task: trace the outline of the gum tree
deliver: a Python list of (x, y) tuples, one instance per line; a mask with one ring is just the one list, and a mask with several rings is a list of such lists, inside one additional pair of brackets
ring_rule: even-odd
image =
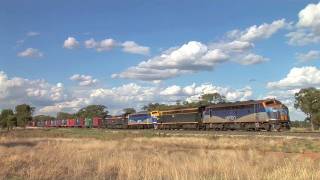
[(306, 114), (308, 119), (310, 119), (311, 123), (311, 129), (313, 130), (320, 125), (320, 90), (312, 87), (310, 88), (301, 89), (298, 93), (295, 94), (295, 100), (294, 107), (297, 109), (299, 109)]

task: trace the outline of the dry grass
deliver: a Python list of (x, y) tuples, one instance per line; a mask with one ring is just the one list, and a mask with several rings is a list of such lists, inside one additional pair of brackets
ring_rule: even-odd
[(218, 138), (208, 137), (135, 137), (111, 138), (102, 140), (90, 138), (29, 138), (22, 138), (4, 136), (0, 137), (0, 179), (178, 179), (291, 179), (318, 179), (320, 175), (320, 145), (318, 141), (311, 140), (259, 138), (236, 138), (224, 137)]

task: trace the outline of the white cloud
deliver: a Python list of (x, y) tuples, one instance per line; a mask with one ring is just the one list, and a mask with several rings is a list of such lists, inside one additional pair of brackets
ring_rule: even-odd
[(228, 100), (232, 101), (249, 99), (252, 95), (252, 91), (250, 87), (246, 87), (242, 89), (237, 89), (215, 86), (212, 84), (202, 84), (198, 85), (194, 84), (182, 87), (182, 86), (175, 85), (167, 87), (153, 86), (142, 86), (135, 83), (129, 83), (117, 87), (109, 88), (104, 88), (100, 87), (95, 89), (82, 91), (73, 91), (73, 95), (72, 99), (45, 106), (39, 108), (39, 113), (52, 114), (61, 111), (75, 112), (79, 109), (90, 104), (102, 104), (106, 105), (111, 113), (116, 113), (121, 112), (122, 109), (126, 107), (133, 107), (139, 110), (144, 105), (157, 102), (160, 103), (167, 103), (171, 104), (176, 102), (178, 100), (197, 101), (202, 94), (206, 93), (217, 92), (226, 96)]
[(320, 36), (311, 32), (307, 32), (306, 30), (302, 30), (298, 29), (297, 31), (291, 32), (286, 35), (289, 39), (288, 44), (293, 45), (303, 46), (306, 45), (314, 43), (316, 43), (320, 42)]
[(309, 4), (303, 9), (299, 12), (299, 20), (297, 24), (298, 27), (306, 28), (310, 28), (317, 32), (320, 32), (320, 2), (317, 4)]
[(36, 58), (38, 58), (43, 57), (43, 53), (38, 50), (39, 49), (32, 48), (28, 48), (23, 51), (18, 53), (17, 55), (20, 57)]
[[(67, 89), (61, 83), (51, 84), (43, 80), (31, 80), (18, 77), (9, 78), (4, 72), (0, 72), (0, 108), (12, 108), (18, 104), (26, 103), (36, 107), (36, 114), (46, 114), (55, 115), (58, 111), (75, 112), (81, 108), (91, 104), (102, 104), (106, 105), (111, 113), (119, 113), (124, 107), (133, 107), (139, 110), (142, 106), (152, 102), (167, 103), (171, 104), (176, 102), (176, 100), (188, 101), (190, 102), (199, 100), (202, 94), (218, 92), (226, 97), (228, 101), (248, 100), (252, 98), (253, 93), (251, 87), (247, 87), (236, 89), (226, 87), (216, 86), (210, 83), (196, 85), (195, 83), (187, 86), (174, 85), (167, 87), (156, 86), (152, 85), (144, 86), (134, 83), (125, 84), (117, 87), (109, 88), (100, 87), (89, 90), (85, 88)], [(299, 89), (294, 88), (287, 90), (272, 90), (264, 97), (274, 97), (280, 100), (289, 106), (293, 119), (303, 119), (304, 115), (300, 112), (295, 110), (292, 105), (293, 103), (293, 96)]]
[(243, 31), (238, 30), (234, 30), (228, 33), (228, 37), (237, 39), (240, 41), (248, 42), (252, 42), (256, 40), (269, 38), (272, 35), (279, 30), (287, 26), (285, 19), (282, 19), (274, 21), (270, 24), (265, 23), (259, 26), (255, 25), (252, 26)]
[(92, 38), (87, 40), (84, 42), (86, 48), (96, 48), (98, 46), (98, 42), (97, 42)]
[(218, 49), (211, 50), (205, 45), (200, 42), (194, 41), (190, 41), (179, 48), (170, 52), (165, 53), (159, 56), (154, 57), (146, 61), (141, 62), (136, 66), (132, 67), (121, 73), (112, 75), (112, 77), (138, 79), (150, 81), (157, 80), (162, 80), (166, 79), (183, 74), (197, 72), (203, 70), (211, 70), (215, 65), (227, 60), (228, 56)]
[(258, 64), (268, 61), (269, 59), (262, 56), (251, 53), (248, 54), (244, 56), (245, 57), (240, 58), (238, 62), (241, 64), (246, 65)]
[(116, 41), (112, 39), (105, 39), (100, 42), (100, 46), (98, 48), (97, 46), (97, 51), (106, 51), (112, 49), (115, 45), (116, 47)]
[(72, 37), (68, 37), (64, 42), (63, 47), (69, 49), (73, 49), (78, 48), (80, 44), (79, 43), (76, 39), (77, 38)]
[(171, 95), (177, 95), (181, 93), (182, 89), (180, 86), (174, 85), (169, 87), (168, 87), (164, 89), (164, 90), (160, 92), (160, 95), (168, 95), (166, 96)]
[(317, 43), (320, 42), (320, 2), (317, 4), (312, 4), (314, 3), (309, 4), (303, 9), (300, 11), (298, 15), (299, 19), (297, 23), (296, 24), (296, 30), (287, 34), (287, 36), (289, 39), (288, 43), (292, 45), (305, 45), (313, 43)]
[(28, 36), (37, 36), (41, 34), (38, 32), (31, 31), (26, 34)]
[(282, 28), (288, 26), (284, 19), (280, 19), (269, 24), (265, 23), (259, 26), (252, 26), (243, 31), (237, 30), (228, 33), (228, 40), (222, 42), (212, 43), (208, 45), (197, 41), (190, 41), (179, 47), (170, 48), (159, 55), (139, 63), (138, 65), (130, 67), (126, 70), (120, 73), (111, 75), (114, 78), (120, 78), (137, 79), (147, 81), (158, 81), (167, 79), (186, 74), (195, 73), (201, 71), (211, 71), (218, 65), (227, 61), (234, 61), (244, 65), (248, 65), (261, 63), (267, 61), (268, 59), (259, 55), (254, 54), (250, 51), (254, 46), (253, 42), (260, 39), (264, 39), (268, 38)]
[(305, 62), (315, 60), (320, 59), (320, 51), (314, 50), (310, 50), (309, 52), (305, 53), (298, 53), (297, 52), (296, 57), (299, 61), (300, 62)]
[[(101, 104), (106, 105), (112, 114), (121, 112), (123, 108), (129, 107), (133, 107), (139, 110), (142, 106), (152, 102), (167, 103), (174, 103), (178, 100), (187, 101), (198, 101), (201, 95), (207, 93), (213, 93), (217, 92), (225, 96), (229, 102), (230, 101), (246, 100), (251, 99), (253, 93), (251, 87), (246, 87), (238, 89), (235, 89), (227, 87), (216, 86), (210, 83), (196, 85), (195, 83), (185, 86), (173, 85), (168, 87), (164, 87), (157, 85), (150, 85), (144, 86), (134, 83), (125, 84), (117, 87), (108, 88), (100, 87), (89, 89), (81, 86), (74, 89), (65, 88), (62, 83), (51, 84), (43, 80), (31, 80), (18, 77), (9, 78), (4, 72), (0, 72), (0, 108), (12, 108), (18, 104), (26, 103), (36, 107), (36, 114), (44, 114), (55, 115), (58, 111), (71, 112), (75, 112), (81, 108), (91, 104)], [(291, 90), (274, 90), (268, 93), (266, 97), (276, 97), (288, 105), (292, 105), (294, 92), (298, 92), (296, 88)], [(294, 110), (292, 106), (289, 107), (293, 113), (299, 114), (299, 112)], [(299, 115), (303, 118), (303, 113)]]
[(126, 41), (122, 43), (116, 41), (116, 40), (109, 38), (100, 41), (96, 41), (96, 40), (92, 38), (87, 40), (84, 43), (85, 47), (89, 49), (95, 49), (99, 52), (112, 50), (114, 48), (118, 47), (122, 47), (122, 50), (125, 52), (136, 54), (140, 54), (145, 55), (149, 54), (150, 50), (150, 48), (146, 46), (142, 46), (137, 43), (133, 41)]
[(98, 80), (93, 78), (92, 76), (86, 75), (75, 74), (69, 78), (71, 79), (69, 80), (77, 81), (80, 86), (91, 86), (97, 83), (98, 81)]
[(150, 48), (146, 46), (142, 46), (133, 41), (124, 41), (126, 42), (122, 43), (123, 51), (126, 52), (135, 54), (139, 54), (146, 55), (150, 53)]
[(234, 89), (226, 87), (214, 86), (214, 85), (210, 83), (198, 85), (198, 86), (194, 83), (190, 85), (183, 87), (175, 85), (173, 85), (163, 89), (160, 91), (160, 95), (168, 97), (169, 101), (170, 99), (174, 102), (179, 99), (182, 100), (186, 100), (190, 102), (197, 101), (199, 101), (201, 95), (211, 93), (218, 93), (225, 96), (226, 97), (228, 101), (247, 100), (252, 96), (252, 91), (251, 87), (248, 86), (244, 88), (240, 89)]
[(84, 43), (86, 48), (93, 48), (97, 50), (98, 52), (107, 51), (111, 50), (112, 49), (117, 46), (117, 42), (115, 40), (108, 38), (110, 39), (105, 39), (100, 41), (100, 42), (95, 41), (92, 37), (91, 39), (86, 40)]
[(301, 68), (296, 67), (292, 68), (285, 78), (275, 82), (269, 82), (267, 85), (268, 88), (277, 89), (293, 89), (311, 87), (311, 86), (315, 87), (319, 87), (320, 85), (320, 71), (317, 67), (311, 66), (308, 66), (304, 67), (299, 67)]
[(248, 100), (252, 95), (252, 91), (251, 87), (248, 86), (244, 88), (240, 89), (234, 89), (226, 87), (215, 86), (212, 84), (202, 84), (198, 86), (194, 85), (184, 87), (183, 89), (186, 94), (186, 95), (190, 95), (187, 99), (187, 101), (196, 101), (200, 99), (201, 95), (211, 93), (218, 93), (225, 96), (228, 101)]
[(49, 105), (58, 102), (66, 100), (68, 96), (62, 84), (57, 82), (56, 86), (45, 81), (40, 79), (36, 80), (31, 80), (18, 77), (9, 78), (3, 71), (0, 71), (0, 108), (8, 107), (12, 107), (18, 104), (27, 103), (37, 107)]
[(221, 49), (226, 51), (233, 52), (238, 52), (240, 53), (245, 52), (253, 48), (254, 46), (255, 45), (251, 42), (242, 41), (236, 40), (234, 40), (230, 42), (225, 42), (215, 43), (211, 44), (211, 48)]
[(88, 105), (90, 105), (90, 103), (87, 98), (74, 98), (74, 99), (56, 103), (52, 105), (47, 106), (39, 107), (38, 114), (43, 114), (56, 115), (57, 112), (65, 112), (74, 113), (78, 111), (80, 109)]

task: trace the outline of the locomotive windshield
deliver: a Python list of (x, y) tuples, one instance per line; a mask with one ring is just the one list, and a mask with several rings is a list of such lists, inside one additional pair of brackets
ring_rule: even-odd
[(266, 111), (270, 120), (289, 120), (289, 112), (287, 107), (280, 102), (276, 100), (269, 100), (264, 103), (265, 105)]

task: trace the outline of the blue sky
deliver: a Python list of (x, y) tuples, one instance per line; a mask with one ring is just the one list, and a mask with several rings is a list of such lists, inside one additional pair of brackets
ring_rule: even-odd
[[(3, 74), (0, 78), (0, 108), (11, 107), (22, 101), (34, 105), (38, 109), (37, 113), (54, 114), (58, 111), (75, 111), (82, 106), (93, 103), (101, 103), (107, 105), (114, 114), (129, 106), (139, 108), (144, 103), (156, 101), (163, 102), (172, 102), (178, 99), (185, 100), (193, 100), (202, 93), (216, 91), (226, 95), (230, 101), (271, 97), (275, 97), (292, 106), (292, 94), (302, 88), (312, 86), (319, 87), (320, 81), (316, 76), (309, 77), (311, 72), (315, 74), (320, 73), (319, 65), (320, 53), (319, 45), (320, 39), (320, 5), (318, 1), (291, 0), (248, 1), (135, 1), (45, 1), (37, 0), (23, 1), (14, 0), (0, 2), (0, 70)], [(236, 41), (242, 48), (235, 50), (229, 45)], [(298, 111), (293, 116), (304, 117)], [(138, 65), (145, 60), (145, 65)], [(230, 35), (235, 29), (237, 33)], [(149, 75), (155, 76), (159, 75), (159, 79)]]

